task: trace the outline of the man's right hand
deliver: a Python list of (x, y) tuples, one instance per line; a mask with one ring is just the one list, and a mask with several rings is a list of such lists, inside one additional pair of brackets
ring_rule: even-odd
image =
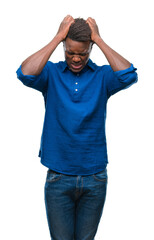
[(60, 38), (62, 42), (66, 37), (68, 33), (69, 29), (71, 25), (74, 21), (73, 17), (69, 15), (67, 15), (63, 20), (60, 25), (59, 29), (57, 33), (57, 34)]
[(68, 33), (69, 29), (71, 25), (74, 21), (73, 17), (69, 15), (67, 15), (61, 23), (58, 31), (56, 35), (52, 40), (51, 42), (41, 49), (26, 59), (22, 64), (22, 70), (23, 74), (28, 75), (39, 75), (43, 69), (48, 60), (53, 52), (59, 44), (61, 42), (65, 39)]

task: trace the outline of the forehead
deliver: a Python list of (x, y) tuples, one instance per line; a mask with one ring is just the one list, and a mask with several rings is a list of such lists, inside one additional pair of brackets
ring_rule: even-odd
[(66, 50), (73, 52), (81, 52), (88, 51), (91, 45), (91, 42), (89, 41), (85, 42), (81, 42), (75, 41), (69, 38), (68, 37), (64, 43), (64, 48), (65, 46)]

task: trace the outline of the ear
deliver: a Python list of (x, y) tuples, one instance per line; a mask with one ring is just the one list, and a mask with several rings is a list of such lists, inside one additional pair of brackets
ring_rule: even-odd
[(91, 40), (90, 45), (91, 51), (94, 44), (93, 40), (92, 42)]
[(65, 49), (66, 45), (65, 40), (63, 40), (63, 46)]

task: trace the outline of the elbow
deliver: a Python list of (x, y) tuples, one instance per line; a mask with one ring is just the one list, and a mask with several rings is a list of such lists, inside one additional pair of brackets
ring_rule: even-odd
[(121, 83), (130, 84), (136, 83), (138, 80), (138, 76), (136, 72), (134, 71), (130, 73), (128, 73), (126, 74), (121, 76), (119, 79), (119, 80)]
[(21, 65), (21, 70), (24, 76), (25, 75), (31, 75), (38, 76), (41, 72), (39, 68), (40, 67), (35, 66), (32, 62), (28, 62), (24, 61)]
[(138, 81), (138, 74), (135, 72), (131, 74), (130, 78), (130, 82), (133, 83), (137, 83)]

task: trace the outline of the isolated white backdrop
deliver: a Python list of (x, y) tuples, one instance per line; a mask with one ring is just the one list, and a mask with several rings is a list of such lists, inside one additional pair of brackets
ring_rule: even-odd
[[(153, 227), (154, 219), (154, 196), (153, 192), (154, 178), (154, 157), (153, 148), (154, 137), (153, 90), (154, 86), (153, 67), (154, 42), (153, 25), (154, 20), (152, 0), (143, 1), (135, 0), (126, 1), (120, 0), (96, 1), (72, 1), (30, 0), (24, 1), (18, 0), (2, 2), (0, 7), (1, 37), (0, 49), (1, 87), (0, 102), (1, 106), (0, 143), (1, 148), (0, 171), (0, 187), (1, 191), (0, 204), (0, 214), (1, 222), (0, 239), (6, 240), (11, 239), (22, 240), (41, 239), (50, 240), (45, 211), (44, 200), (44, 186), (47, 168), (41, 165), (38, 155), (44, 115), (44, 102), (41, 92), (25, 87), (16, 77), (16, 70), (24, 59), (44, 46), (54, 37), (63, 18), (68, 14), (74, 17), (82, 17), (86, 19), (90, 16), (96, 19), (102, 37), (107, 44), (131, 62), (138, 68), (139, 82), (128, 89), (122, 91), (111, 97), (108, 103), (106, 128), (109, 160), (108, 171), (109, 179), (107, 197), (102, 217), (95, 240), (109, 240), (116, 239), (121, 240), (154, 239)], [(94, 45), (91, 59), (99, 65), (107, 64), (107, 61), (98, 47)], [(60, 44), (51, 57), (51, 61), (56, 62), (64, 59), (62, 44)]]

